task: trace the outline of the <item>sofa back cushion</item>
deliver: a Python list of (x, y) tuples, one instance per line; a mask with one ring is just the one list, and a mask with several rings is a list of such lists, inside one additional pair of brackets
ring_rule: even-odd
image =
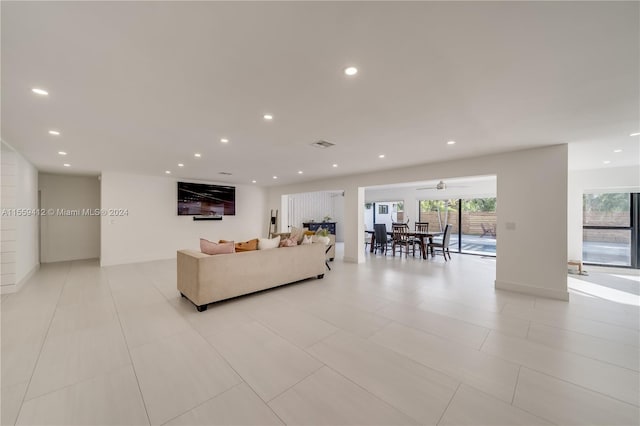
[(200, 248), (201, 252), (207, 254), (211, 255), (222, 254), (235, 253), (235, 247), (233, 241), (222, 243), (217, 243), (201, 238), (200, 241)]
[(267, 249), (278, 248), (280, 241), (280, 236), (275, 237), (270, 239), (268, 238), (259, 238), (258, 245), (258, 250), (263, 250)]

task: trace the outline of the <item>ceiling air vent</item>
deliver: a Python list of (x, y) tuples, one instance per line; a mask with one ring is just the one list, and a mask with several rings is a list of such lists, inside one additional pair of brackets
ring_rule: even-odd
[(230, 176), (233, 174), (229, 172), (219, 172), (220, 175), (226, 175)]
[(323, 140), (318, 140), (320, 141), (313, 142), (311, 145), (317, 148), (320, 148), (325, 149), (333, 146), (336, 144)]

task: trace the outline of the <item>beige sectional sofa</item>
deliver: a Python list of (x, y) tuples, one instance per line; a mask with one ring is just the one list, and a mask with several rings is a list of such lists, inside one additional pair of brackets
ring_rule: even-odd
[(177, 255), (177, 287), (181, 294), (195, 304), (199, 312), (207, 309), (207, 304), (313, 277), (323, 278), (325, 270), (326, 246), (322, 244), (313, 244), (228, 254), (209, 255), (193, 250), (178, 250)]

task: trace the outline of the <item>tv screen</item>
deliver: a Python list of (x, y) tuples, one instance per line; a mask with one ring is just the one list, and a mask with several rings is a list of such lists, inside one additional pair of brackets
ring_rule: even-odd
[(178, 182), (178, 215), (201, 215), (205, 216), (214, 215), (235, 215), (235, 187), (205, 184), (182, 182)]

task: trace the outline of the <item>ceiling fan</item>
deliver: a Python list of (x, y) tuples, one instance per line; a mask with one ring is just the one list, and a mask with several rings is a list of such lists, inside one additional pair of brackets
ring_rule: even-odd
[(438, 190), (438, 191), (447, 189), (448, 188), (465, 188), (468, 186), (464, 185), (448, 185), (443, 182), (445, 181), (440, 180), (435, 186), (425, 187), (420, 187), (415, 189), (418, 190)]

